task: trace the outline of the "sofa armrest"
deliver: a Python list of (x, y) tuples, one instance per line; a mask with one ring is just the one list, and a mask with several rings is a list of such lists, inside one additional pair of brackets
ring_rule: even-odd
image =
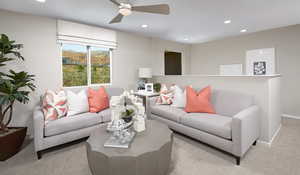
[(151, 107), (155, 105), (156, 103), (157, 96), (152, 96), (154, 97), (148, 97), (146, 103), (146, 113), (148, 118), (151, 119)]
[(35, 150), (36, 152), (42, 150), (43, 141), (44, 135), (44, 115), (42, 111), (41, 106), (40, 108), (39, 106), (34, 109), (33, 117), (34, 135), (34, 140)]
[(154, 106), (156, 103), (156, 98), (157, 100), (158, 96), (152, 96), (154, 97), (149, 97), (148, 104), (150, 106)]
[(234, 144), (233, 149), (233, 153), (237, 156), (242, 157), (247, 151), (250, 147), (259, 137), (260, 133), (260, 129), (259, 118), (260, 114), (259, 107), (257, 106), (252, 106), (246, 109), (245, 109), (237, 114), (233, 117), (232, 126), (232, 139)]

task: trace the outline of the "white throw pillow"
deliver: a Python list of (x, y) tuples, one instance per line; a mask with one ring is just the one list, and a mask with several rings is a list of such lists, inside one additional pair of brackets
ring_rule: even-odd
[(89, 106), (87, 94), (85, 90), (83, 90), (78, 93), (77, 94), (71, 91), (67, 91), (67, 96), (69, 109), (68, 112), (68, 116), (74, 115), (86, 112), (90, 111), (89, 110)]
[(175, 84), (172, 88), (174, 89), (174, 93), (172, 106), (174, 107), (183, 108), (186, 106), (186, 90), (183, 91), (183, 90), (176, 85)]

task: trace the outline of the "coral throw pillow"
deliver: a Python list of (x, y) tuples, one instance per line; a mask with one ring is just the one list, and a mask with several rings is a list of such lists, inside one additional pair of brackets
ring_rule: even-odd
[(66, 116), (66, 115), (68, 111), (67, 101), (67, 97), (64, 91), (62, 90), (55, 92), (56, 91), (47, 90), (44, 95), (42, 101), (42, 108), (44, 115), (45, 119), (45, 123), (47, 123), (50, 121), (52, 121), (63, 117)]
[(89, 88), (88, 91), (88, 95), (89, 111), (94, 113), (99, 112), (109, 107), (109, 98), (104, 87), (101, 87), (97, 90), (96, 90)]
[(187, 100), (185, 108), (185, 111), (191, 113), (215, 113), (214, 109), (210, 102), (211, 92), (211, 87), (209, 86), (200, 91), (198, 94), (193, 88), (189, 87), (186, 88), (187, 96)]

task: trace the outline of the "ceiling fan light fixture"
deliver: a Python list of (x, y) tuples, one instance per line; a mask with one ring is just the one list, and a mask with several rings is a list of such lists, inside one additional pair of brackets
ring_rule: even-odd
[[(133, 14), (132, 13), (132, 11), (139, 12), (149, 13), (156, 14), (169, 15), (170, 13), (170, 9), (168, 4), (161, 4), (151, 5), (137, 6), (133, 6), (131, 5), (129, 0), (127, 0), (127, 3), (118, 2), (120, 1), (118, 0), (110, 0), (110, 2), (118, 6), (118, 13), (109, 23), (109, 24), (120, 23), (125, 15), (126, 16)], [(146, 26), (142, 27), (145, 28), (146, 28)]]
[(132, 13), (131, 9), (125, 8), (121, 8), (120, 10), (119, 8), (119, 13), (123, 15), (123, 16), (127, 16), (131, 14)]
[(119, 13), (123, 15), (123, 16), (127, 16), (131, 14), (132, 13), (131, 6), (130, 4), (121, 3), (119, 7)]

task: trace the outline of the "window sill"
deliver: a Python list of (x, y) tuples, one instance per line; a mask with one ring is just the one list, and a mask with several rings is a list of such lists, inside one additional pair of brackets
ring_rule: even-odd
[(94, 84), (82, 86), (77, 86), (63, 87), (63, 89), (70, 89), (85, 88), (91, 87), (104, 86), (112, 86), (112, 83), (107, 83), (103, 84)]

